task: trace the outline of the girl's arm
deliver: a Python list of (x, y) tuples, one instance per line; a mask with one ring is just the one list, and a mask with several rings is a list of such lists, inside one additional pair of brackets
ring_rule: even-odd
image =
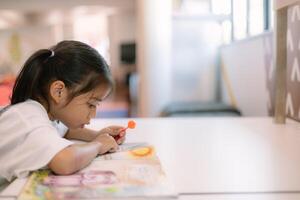
[(78, 129), (69, 129), (66, 134), (65, 137), (67, 139), (73, 139), (80, 140), (88, 142), (92, 141), (99, 135), (99, 131), (97, 131), (85, 128), (80, 128)]
[(117, 150), (118, 146), (116, 142), (112, 137), (107, 134), (102, 134), (97, 136), (93, 141), (85, 144), (75, 144), (65, 148), (55, 155), (48, 165), (51, 170), (57, 174), (62, 175), (68, 175), (73, 173), (85, 167), (99, 154), (103, 154), (107, 152), (113, 150)]
[[(112, 136), (116, 136), (120, 134), (120, 131), (124, 129), (124, 127), (118, 126), (109, 126), (105, 128), (104, 128), (99, 131), (92, 130), (87, 128), (71, 129), (68, 130), (65, 136), (66, 139), (71, 139), (80, 140), (88, 142), (93, 141), (98, 135), (103, 134), (108, 134)], [(125, 138), (125, 133), (123, 136), (118, 139), (117, 143), (120, 144), (124, 142)]]
[(55, 155), (54, 157), (50, 162), (48, 166), (51, 170), (57, 174), (64, 175), (68, 175), (73, 173), (83, 168), (89, 164), (97, 155), (101, 146), (101, 143), (97, 142), (89, 142), (91, 143), (83, 144), (75, 144), (65, 148)]

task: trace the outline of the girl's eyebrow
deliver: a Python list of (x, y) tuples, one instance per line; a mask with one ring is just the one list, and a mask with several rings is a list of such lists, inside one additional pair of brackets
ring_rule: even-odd
[(91, 99), (95, 99), (97, 101), (101, 101), (103, 100), (96, 97), (92, 97)]

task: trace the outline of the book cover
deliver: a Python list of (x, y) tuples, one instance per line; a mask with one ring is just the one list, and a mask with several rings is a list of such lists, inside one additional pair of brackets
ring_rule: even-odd
[(48, 170), (40, 170), (32, 173), (17, 200), (59, 200), (64, 199), (68, 200), (79, 199), (172, 199), (176, 198), (176, 194), (167, 179), (160, 162), (156, 155), (154, 146), (143, 144), (134, 143), (121, 145), (119, 151), (115, 153), (106, 154), (98, 157), (86, 168), (73, 175), (63, 176), (54, 175)]

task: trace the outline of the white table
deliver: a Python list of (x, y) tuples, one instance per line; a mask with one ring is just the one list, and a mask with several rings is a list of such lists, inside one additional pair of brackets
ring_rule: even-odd
[[(285, 125), (274, 124), (271, 118), (147, 118), (143, 119), (136, 119), (137, 125), (136, 129), (128, 131), (127, 142), (148, 142), (155, 146), (160, 159), (169, 179), (173, 182), (176, 190), (180, 195), (180, 199), (188, 200), (201, 199), (268, 199), (272, 200), (283, 199), (300, 199), (300, 124), (289, 119)], [(99, 129), (107, 125), (117, 124), (126, 125), (128, 119), (97, 119), (91, 122), (90, 128)], [(18, 180), (3, 191), (0, 196), (13, 197), (17, 195), (23, 185), (22, 180)]]

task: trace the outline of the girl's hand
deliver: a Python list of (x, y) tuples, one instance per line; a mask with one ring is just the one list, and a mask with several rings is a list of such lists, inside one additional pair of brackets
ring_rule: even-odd
[(101, 145), (99, 149), (98, 154), (103, 154), (109, 152), (114, 152), (118, 149), (118, 145), (113, 137), (108, 134), (104, 133), (105, 134), (100, 134), (92, 141), (101, 143)]
[(125, 141), (126, 131), (125, 129), (124, 131), (124, 127), (120, 126), (109, 126), (99, 131), (100, 136), (102, 134), (108, 134), (113, 137), (114, 137), (117, 143), (118, 144), (120, 145), (121, 144)]

